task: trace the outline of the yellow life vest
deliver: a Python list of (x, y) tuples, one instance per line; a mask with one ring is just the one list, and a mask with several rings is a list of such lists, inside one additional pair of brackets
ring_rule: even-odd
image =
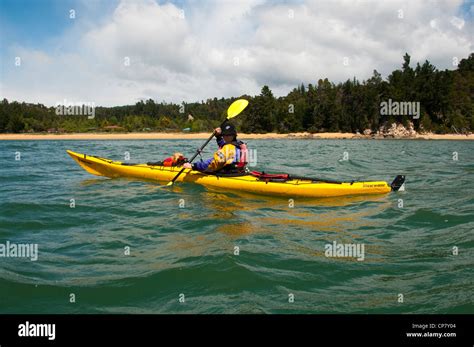
[(209, 164), (208, 169), (208, 170), (213, 171), (217, 171), (221, 169), (226, 165), (231, 164), (235, 161), (236, 153), (236, 149), (235, 145), (231, 144), (226, 144), (221, 148), (215, 152), (213, 159), (213, 161)]

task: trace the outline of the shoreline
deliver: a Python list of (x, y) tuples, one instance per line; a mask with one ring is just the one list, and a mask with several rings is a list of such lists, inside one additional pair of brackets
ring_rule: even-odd
[[(40, 133), (24, 134), (0, 134), (0, 141), (5, 140), (175, 140), (198, 139), (207, 139), (211, 133), (164, 133), (158, 132), (156, 133), (82, 133), (60, 134), (44, 134)], [(297, 133), (280, 134), (276, 133), (256, 134), (248, 134), (240, 133), (238, 138), (243, 140), (248, 139), (375, 139), (398, 139), (421, 140), (474, 140), (474, 134), (467, 135), (453, 134), (420, 134), (410, 137), (401, 137), (365, 135), (350, 133), (317, 133), (313, 134), (305, 132)]]

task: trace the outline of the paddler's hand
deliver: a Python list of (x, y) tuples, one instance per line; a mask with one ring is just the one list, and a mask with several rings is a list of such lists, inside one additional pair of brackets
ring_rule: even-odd
[(221, 134), (221, 128), (219, 127), (214, 130), (216, 136), (222, 135)]
[(184, 163), (183, 166), (183, 168), (188, 169), (192, 169), (192, 164), (190, 163)]

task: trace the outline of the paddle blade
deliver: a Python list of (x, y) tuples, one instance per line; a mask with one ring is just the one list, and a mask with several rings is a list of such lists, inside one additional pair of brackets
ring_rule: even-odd
[(227, 119), (230, 119), (236, 116), (242, 112), (247, 106), (249, 103), (247, 100), (243, 99), (238, 99), (232, 103), (228, 109), (227, 114), (228, 114)]
[(174, 182), (172, 181), (171, 181), (165, 186), (172, 186)]

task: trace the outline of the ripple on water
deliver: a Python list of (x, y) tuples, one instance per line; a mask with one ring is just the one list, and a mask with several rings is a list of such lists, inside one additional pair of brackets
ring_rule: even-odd
[[(134, 162), (163, 159), (178, 148), (189, 157), (201, 143), (196, 141), (30, 141), (0, 142), (0, 197), (0, 242), (38, 243), (38, 261), (15, 258), (4, 259), (0, 274), (0, 293), (9, 297), (1, 306), (4, 313), (89, 313), (472, 313), (472, 261), (474, 254), (474, 188), (472, 184), (474, 171), (473, 144), (469, 142), (433, 141), (249, 140), (249, 147), (258, 149), (258, 165), (251, 168), (268, 172), (285, 171), (300, 175), (344, 179), (357, 178), (391, 180), (398, 174), (407, 174), (406, 191), (390, 195), (320, 199), (296, 199), (290, 209), (288, 199), (258, 196), (241, 192), (224, 192), (189, 184), (179, 184), (171, 189), (163, 189), (158, 183), (124, 179), (107, 179), (90, 176), (74, 163), (64, 151), (70, 149), (120, 160), (129, 151)], [(325, 246), (334, 242), (365, 244), (364, 260), (325, 257)], [(74, 306), (68, 304), (67, 297), (72, 290), (81, 298)], [(398, 293), (404, 293), (406, 304), (402, 306), (396, 302)], [(14, 161), (12, 155), (16, 150), (22, 153), (22, 161)], [(185, 294), (187, 305), (179, 305), (179, 293)], [(287, 302), (290, 293), (295, 295), (295, 303)], [(459, 154), (459, 161), (453, 162), (453, 151)], [(342, 160), (346, 151), (349, 160)]]

